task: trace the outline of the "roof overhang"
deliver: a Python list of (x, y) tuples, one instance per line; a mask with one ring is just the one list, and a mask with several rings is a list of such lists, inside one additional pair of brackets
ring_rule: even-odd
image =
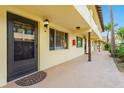
[(102, 10), (100, 5), (95, 5), (95, 7), (97, 11), (97, 12), (100, 22), (102, 29), (103, 32), (104, 30), (104, 26), (103, 19)]

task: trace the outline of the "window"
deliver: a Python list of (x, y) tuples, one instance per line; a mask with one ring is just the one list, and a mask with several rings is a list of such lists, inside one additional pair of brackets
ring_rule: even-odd
[(49, 41), (50, 45), (49, 43), (50, 47), (50, 50), (54, 50), (55, 48), (55, 41), (54, 43), (55, 39), (54, 41), (55, 30), (50, 28), (50, 38), (49, 36), (50, 42)]
[(67, 49), (68, 47), (68, 34), (54, 29), (50, 28), (50, 33), (49, 38), (50, 36), (50, 42), (49, 40), (50, 44), (50, 50), (61, 49)]
[(77, 36), (76, 39), (77, 43), (77, 47), (82, 47), (84, 45), (82, 44), (83, 42), (82, 38)]

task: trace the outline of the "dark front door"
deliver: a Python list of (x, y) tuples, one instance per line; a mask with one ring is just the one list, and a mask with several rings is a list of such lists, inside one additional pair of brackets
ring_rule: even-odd
[(7, 29), (8, 45), (7, 43), (8, 49), (7, 53), (8, 55), (8, 68), (7, 72), (8, 76), (7, 78), (9, 82), (10, 81), (12, 80), (20, 77), (33, 72), (36, 71), (37, 71), (38, 67), (37, 54), (37, 37), (37, 30), (38, 26), (37, 22), (34, 21), (17, 15), (11, 13), (7, 13)]

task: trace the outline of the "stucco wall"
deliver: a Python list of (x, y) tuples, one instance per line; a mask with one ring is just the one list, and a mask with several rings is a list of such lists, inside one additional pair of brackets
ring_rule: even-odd
[(60, 26), (53, 23), (50, 24), (50, 26), (62, 31), (70, 33), (69, 34), (69, 49), (58, 50), (52, 51), (49, 50), (49, 31), (45, 32), (43, 30), (43, 23), (41, 18), (36, 15), (34, 15), (27, 11), (20, 10), (16, 8), (9, 6), (0, 6), (0, 54), (1, 52), (0, 57), (0, 86), (5, 85), (7, 82), (7, 22), (7, 15), (6, 17), (7, 11), (20, 15), (21, 16), (22, 16), (35, 20), (39, 22), (38, 33), (39, 31), (38, 37), (39, 35), (38, 47), (38, 51), (39, 57), (38, 55), (39, 70), (43, 70), (58, 64), (60, 64), (66, 61), (70, 60), (83, 54), (84, 52), (84, 43), (82, 48), (76, 48), (76, 46), (72, 46), (72, 39), (76, 38), (76, 35), (71, 33), (73, 32), (65, 28)]
[(7, 32), (6, 27), (6, 14), (4, 9), (0, 9), (0, 86), (4, 85), (5, 83), (6, 85), (7, 75), (7, 44), (6, 40), (7, 38), (7, 34), (6, 30)]
[[(39, 34), (41, 35), (40, 42), (40, 63), (41, 61), (40, 65), (41, 63), (40, 68), (41, 70), (51, 67), (51, 66), (59, 64), (72, 59), (81, 55), (84, 53), (84, 47), (80, 48), (76, 48), (76, 46), (72, 46), (72, 41), (75, 37), (76, 40), (76, 35), (71, 33), (71, 31), (69, 32), (68, 30), (69, 34), (69, 49), (65, 49), (50, 51), (49, 48), (49, 32), (44, 32), (46, 33), (42, 32)], [(59, 26), (53, 26), (56, 27), (58, 29), (62, 30), (62, 29), (58, 27)], [(67, 32), (65, 28), (64, 30), (63, 28), (63, 31)]]

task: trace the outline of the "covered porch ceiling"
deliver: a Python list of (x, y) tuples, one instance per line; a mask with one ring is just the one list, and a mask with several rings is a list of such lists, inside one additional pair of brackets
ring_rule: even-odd
[[(53, 23), (64, 27), (77, 33), (81, 32), (83, 33), (87, 33), (87, 32), (90, 28), (86, 21), (85, 20), (78, 12), (74, 7), (73, 5), (15, 5), (17, 6), (13, 6), (17, 8), (25, 11), (40, 17), (42, 20), (47, 19), (51, 22), (49, 23)], [(96, 38), (98, 38), (96, 34), (94, 33), (91, 35)], [(80, 30), (77, 30), (76, 27), (79, 26), (80, 28)]]
[(15, 7), (26, 11), (30, 13), (38, 16), (41, 17), (42, 20), (47, 19), (52, 23), (62, 26), (70, 30), (76, 30), (76, 27), (79, 26), (80, 26), (80, 31), (86, 31), (84, 30), (89, 29), (89, 26), (83, 18), (76, 10), (73, 6), (74, 5), (16, 5), (18, 6), (13, 6)]

